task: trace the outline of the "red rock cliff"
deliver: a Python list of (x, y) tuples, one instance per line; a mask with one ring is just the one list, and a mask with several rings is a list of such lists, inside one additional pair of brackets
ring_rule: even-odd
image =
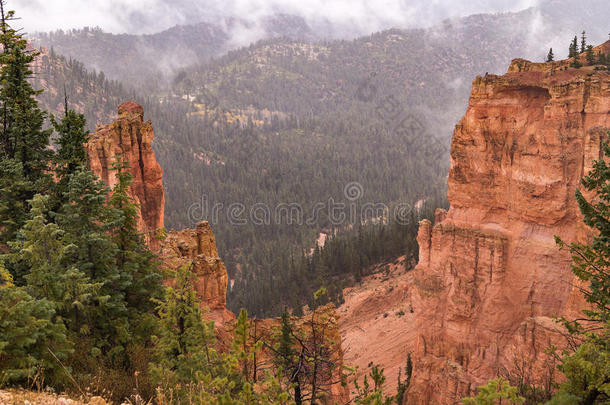
[(226, 308), (226, 297), (228, 278), (227, 270), (218, 254), (214, 235), (208, 222), (200, 222), (195, 229), (187, 229), (180, 231), (171, 231), (160, 243), (161, 247), (159, 255), (164, 265), (171, 270), (175, 270), (183, 266), (189, 266), (193, 274), (193, 287), (200, 301), (202, 309), (211, 310), (207, 315), (221, 324), (227, 320), (235, 318)]
[(130, 187), (130, 193), (140, 207), (139, 226), (153, 250), (158, 250), (158, 242), (155, 237), (155, 233), (164, 226), (164, 208), (165, 200), (162, 179), (163, 171), (156, 159), (152, 146), (154, 135), (150, 121), (144, 121), (142, 107), (134, 102), (130, 101), (122, 104), (118, 109), (119, 118), (109, 125), (98, 125), (95, 133), (91, 134), (87, 145), (89, 165), (91, 170), (95, 173), (110, 187), (114, 187), (117, 182), (116, 173), (111, 169), (118, 155), (130, 163), (133, 181)]
[(514, 372), (517, 363), (525, 359), (532, 375), (542, 378), (546, 368), (544, 350), (552, 344), (565, 344), (553, 315), (576, 317), (585, 303), (575, 287), (568, 254), (559, 251), (554, 242), (554, 235), (560, 235), (565, 241), (585, 241), (589, 234), (583, 223), (574, 195), (580, 179), (600, 156), (600, 142), (610, 124), (610, 73), (592, 68), (557, 70), (520, 60), (514, 62), (506, 75), (478, 77), (473, 82), (472, 92), (466, 114), (456, 126), (451, 147), (451, 165), (448, 183), (448, 197), (451, 207), (447, 213), (439, 211), (435, 225), (423, 220), (419, 229), (420, 261), (414, 272), (408, 297), (414, 311), (414, 326), (417, 336), (413, 345), (415, 368), (409, 403), (428, 404), (452, 404), (503, 370)]

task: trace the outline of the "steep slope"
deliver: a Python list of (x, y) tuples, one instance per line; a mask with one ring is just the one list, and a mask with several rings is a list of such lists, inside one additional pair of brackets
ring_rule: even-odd
[[(448, 183), (449, 212), (438, 209), (434, 224), (427, 220), (421, 221), (418, 239), (420, 249), (418, 266), (410, 273), (399, 274), (383, 283), (368, 281), (376, 289), (346, 292), (346, 304), (339, 311), (344, 312), (365, 300), (376, 302), (373, 316), (380, 317), (370, 328), (358, 330), (346, 317), (342, 322), (342, 332), (347, 345), (346, 358), (356, 358), (358, 363), (380, 362), (394, 376), (408, 352), (412, 353), (415, 365), (409, 403), (453, 404), (495, 375), (502, 374), (516, 379), (521, 372), (533, 377), (533, 382), (542, 383), (554, 365), (544, 351), (552, 345), (563, 346), (567, 343), (553, 316), (577, 317), (585, 304), (575, 285), (568, 254), (559, 250), (554, 241), (555, 234), (567, 241), (587, 241), (589, 231), (583, 223), (574, 195), (580, 179), (600, 156), (600, 145), (610, 124), (610, 73), (588, 68), (562, 70), (566, 62), (536, 64), (516, 59), (504, 76), (488, 75), (475, 78), (467, 112), (455, 128), (451, 149), (451, 165)], [(400, 319), (395, 314), (399, 309), (406, 313)], [(599, 49), (610, 50), (609, 41)]]

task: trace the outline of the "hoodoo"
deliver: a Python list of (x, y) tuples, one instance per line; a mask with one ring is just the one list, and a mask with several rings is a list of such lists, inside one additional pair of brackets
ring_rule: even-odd
[(130, 187), (130, 193), (140, 208), (138, 226), (145, 235), (152, 250), (158, 250), (159, 244), (155, 237), (156, 232), (164, 227), (164, 211), (165, 199), (162, 181), (163, 170), (157, 161), (152, 146), (154, 134), (150, 120), (145, 122), (142, 107), (133, 101), (128, 101), (120, 105), (118, 109), (119, 118), (109, 125), (98, 125), (96, 132), (90, 135), (90, 139), (87, 145), (88, 157), (90, 169), (100, 177), (108, 187), (114, 187), (117, 182), (116, 173), (111, 169), (119, 155), (130, 164), (133, 181)]

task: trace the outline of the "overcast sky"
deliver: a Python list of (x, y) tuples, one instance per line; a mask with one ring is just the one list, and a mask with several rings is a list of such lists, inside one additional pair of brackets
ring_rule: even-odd
[(391, 27), (418, 27), (431, 25), (449, 17), (500, 11), (517, 11), (537, 4), (538, 0), (7, 0), (9, 9), (14, 9), (23, 20), (19, 22), (28, 32), (99, 26), (105, 30), (116, 33), (154, 33), (178, 24), (206, 21), (217, 21), (222, 17), (237, 17), (253, 20), (279, 12), (303, 16), (308, 22), (325, 20), (341, 26), (350, 25), (355, 31), (363, 34)]

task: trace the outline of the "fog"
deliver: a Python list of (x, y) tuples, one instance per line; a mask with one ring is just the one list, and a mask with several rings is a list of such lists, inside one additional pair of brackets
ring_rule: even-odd
[(98, 26), (108, 32), (137, 34), (158, 32), (175, 25), (202, 22), (218, 23), (231, 18), (237, 18), (250, 22), (254, 28), (265, 18), (280, 13), (301, 16), (312, 28), (332, 27), (329, 37), (351, 37), (366, 34), (388, 28), (410, 28), (431, 26), (449, 17), (456, 17), (479, 13), (514, 11), (537, 5), (537, 0), (329, 0), (117, 0), (8, 0), (8, 7), (16, 9), (26, 31), (30, 32)]

